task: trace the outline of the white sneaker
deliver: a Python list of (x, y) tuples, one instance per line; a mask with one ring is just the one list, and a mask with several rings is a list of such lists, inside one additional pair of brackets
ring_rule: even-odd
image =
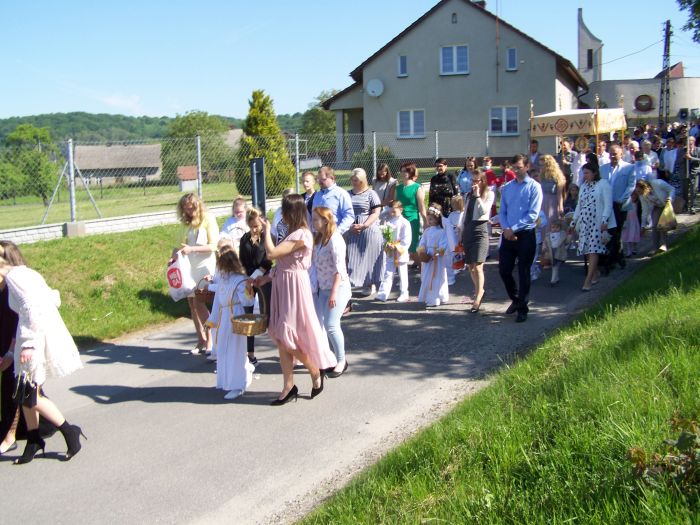
[(233, 390), (229, 392), (224, 396), (225, 401), (226, 400), (233, 400), (239, 397), (243, 394), (243, 390)]
[(435, 307), (440, 306), (441, 303), (439, 299), (437, 299), (432, 303), (426, 303), (426, 306), (431, 307)]
[(385, 294), (381, 294), (381, 293), (376, 296), (376, 300), (381, 301), (385, 301), (387, 300), (387, 296)]
[(190, 354), (195, 355), (199, 355), (203, 353), (205, 351), (198, 346), (197, 346), (191, 350), (190, 353)]
[(401, 303), (410, 301), (409, 300), (409, 296), (407, 292), (406, 294), (401, 294), (396, 300), (396, 301)]

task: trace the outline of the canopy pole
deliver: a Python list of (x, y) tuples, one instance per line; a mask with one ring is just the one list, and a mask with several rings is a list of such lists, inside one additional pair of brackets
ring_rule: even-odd
[[(620, 94), (618, 101), (619, 105), (619, 106), (623, 111), (623, 116), (624, 114), (624, 94)], [(620, 145), (624, 145), (624, 137), (626, 132), (626, 128), (620, 132), (622, 133), (621, 134)], [(625, 117), (625, 121), (626, 123), (626, 119)]]
[(597, 149), (599, 144), (598, 121), (598, 112), (600, 100), (598, 93), (594, 96), (595, 104), (594, 121), (595, 141), (594, 150), (597, 156)]
[(530, 99), (530, 112), (529, 117), (528, 138), (528, 148), (532, 138), (532, 124), (534, 117), (534, 104), (533, 99)]

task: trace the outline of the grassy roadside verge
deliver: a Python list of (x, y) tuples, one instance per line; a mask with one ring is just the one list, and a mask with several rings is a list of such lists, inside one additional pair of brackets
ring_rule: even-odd
[(131, 232), (90, 236), (82, 238), (63, 239), (22, 246), (22, 251), (30, 266), (43, 274), (48, 284), (61, 292), (61, 314), (80, 347), (190, 314), (185, 300), (174, 303), (168, 295), (164, 277), (165, 265), (176, 242), (180, 225), (169, 225)]
[(663, 481), (653, 488), (635, 478), (627, 451), (633, 447), (664, 453), (663, 440), (679, 436), (668, 424), (674, 413), (697, 420), (700, 412), (700, 228), (695, 228), (666, 254), (654, 259), (587, 314), (543, 343), (527, 357), (497, 374), (491, 386), (461, 403), (452, 412), (391, 453), (306, 518), (303, 523), (643, 523), (665, 524), (698, 523), (700, 510)]

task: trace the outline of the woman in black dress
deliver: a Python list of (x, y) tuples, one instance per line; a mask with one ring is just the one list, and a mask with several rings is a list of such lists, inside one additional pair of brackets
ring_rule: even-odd
[(471, 190), (465, 197), (465, 209), (462, 230), (462, 241), (465, 252), (465, 261), (469, 267), (470, 275), (474, 285), (474, 300), (470, 312), (475, 313), (479, 311), (484, 293), (484, 281), (483, 264), (487, 258), (489, 247), (489, 240), (488, 223), (490, 212), (495, 196), (493, 192), (489, 189), (486, 176), (480, 168), (473, 173)]
[(436, 174), (431, 178), (429, 192), (429, 202), (434, 202), (440, 204), (442, 208), (442, 213), (445, 218), (451, 213), (451, 200), (454, 195), (458, 195), (459, 191), (453, 174), (447, 171), (447, 160), (443, 158), (438, 158), (435, 162), (435, 166)]
[[(2, 374), (0, 382), (0, 455), (17, 448), (16, 440), (19, 434), (25, 430), (24, 422), (22, 417), (22, 429), (17, 429), (20, 422), (20, 412), (13, 398), (16, 382), (14, 371), (14, 363), (13, 352), (15, 337), (18, 321), (18, 315), (10, 309), (8, 302), (9, 293), (6, 287), (0, 291), (0, 370)], [(0, 241), (0, 245), (5, 249), (5, 258), (10, 264), (17, 266), (26, 264), (18, 248), (12, 243), (8, 241)]]
[[(240, 241), (239, 250), (239, 258), (245, 269), (248, 276), (252, 279), (265, 275), (269, 272), (272, 267), (272, 261), (267, 258), (262, 236), (262, 223), (260, 219), (261, 215), (260, 211), (255, 208), (251, 208), (247, 210), (246, 219), (249, 231), (243, 235)], [(254, 352), (254, 335), (247, 337), (247, 349), (249, 362), (255, 366), (258, 362)], [(265, 306), (268, 310), (264, 312), (269, 318), (269, 309), (271, 302), (271, 283), (267, 283), (261, 287), (264, 298), (264, 302)], [(247, 313), (253, 313), (253, 306), (243, 308)], [(262, 303), (262, 299), (259, 294), (260, 290), (255, 290), (258, 294), (258, 298)]]

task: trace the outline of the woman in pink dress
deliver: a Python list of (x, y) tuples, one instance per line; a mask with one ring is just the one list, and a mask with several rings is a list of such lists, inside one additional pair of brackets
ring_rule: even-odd
[(289, 228), (289, 235), (275, 247), (272, 239), (269, 224), (264, 222), (265, 249), (268, 257), (277, 263), (268, 276), (256, 279), (257, 286), (272, 279), (272, 292), (268, 333), (278, 347), (284, 383), (281, 395), (270, 404), (281, 405), (297, 398), (298, 390), (294, 382), (293, 366), (295, 358), (306, 367), (312, 378), (311, 399), (323, 391), (323, 369), (336, 367), (337, 361), (331, 350), (326, 336), (320, 325), (315, 311), (309, 275), (312, 257), (313, 238), (307, 224), (307, 210), (303, 196), (294, 194), (282, 200), (282, 218)]

